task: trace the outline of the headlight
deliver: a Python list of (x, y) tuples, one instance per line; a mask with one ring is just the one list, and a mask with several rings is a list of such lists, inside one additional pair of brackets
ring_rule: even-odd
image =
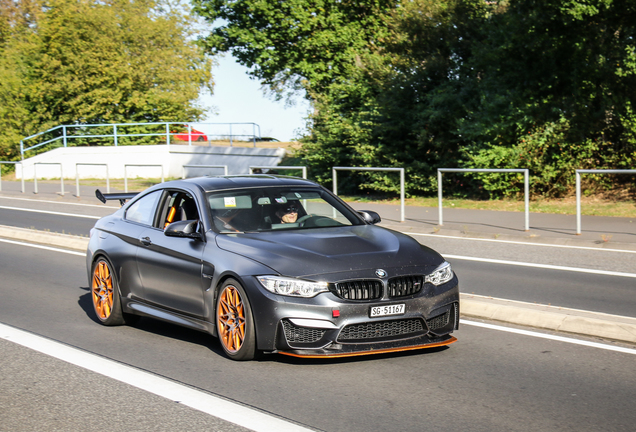
[(270, 276), (258, 276), (257, 278), (264, 288), (273, 293), (283, 295), (309, 298), (313, 297), (322, 292), (328, 291), (328, 284), (325, 282), (313, 282), (290, 278)]
[(434, 272), (426, 276), (425, 277), (425, 282), (429, 282), (436, 286), (443, 284), (449, 281), (453, 278), (454, 274), (451, 268), (451, 263), (445, 262), (439, 266)]

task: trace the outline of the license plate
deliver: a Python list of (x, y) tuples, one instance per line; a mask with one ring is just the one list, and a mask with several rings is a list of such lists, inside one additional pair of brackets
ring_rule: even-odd
[(371, 307), (370, 312), (370, 317), (379, 317), (384, 316), (399, 315), (404, 314), (405, 310), (405, 304), (397, 304), (393, 305), (381, 306), (375, 307)]

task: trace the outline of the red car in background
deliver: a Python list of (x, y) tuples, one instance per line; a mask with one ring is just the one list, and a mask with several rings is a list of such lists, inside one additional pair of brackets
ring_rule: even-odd
[(190, 134), (186, 131), (182, 133), (179, 133), (173, 136), (178, 140), (183, 141), (197, 141), (199, 142), (208, 141), (208, 137), (202, 132), (192, 128)]

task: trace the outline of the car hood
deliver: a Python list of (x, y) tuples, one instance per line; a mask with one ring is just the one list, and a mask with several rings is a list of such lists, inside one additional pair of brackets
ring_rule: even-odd
[(376, 269), (385, 269), (392, 275), (408, 272), (405, 268), (419, 267), (421, 272), (431, 272), (444, 260), (438, 253), (420, 244), (412, 238), (400, 233), (372, 225), (359, 226), (234, 234), (221, 234), (216, 237), (217, 244), (220, 248), (255, 260), (277, 271), (282, 275), (296, 277), (307, 277), (332, 274), (335, 281), (341, 277), (377, 277), (374, 273)]

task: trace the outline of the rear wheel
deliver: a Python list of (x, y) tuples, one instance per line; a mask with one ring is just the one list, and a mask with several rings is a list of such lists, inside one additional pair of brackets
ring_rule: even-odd
[(257, 355), (254, 323), (248, 298), (242, 286), (235, 279), (228, 279), (223, 285), (219, 291), (216, 304), (216, 315), (218, 335), (222, 346), (227, 356), (234, 360), (253, 360)]
[(124, 316), (122, 310), (116, 277), (109, 262), (105, 258), (101, 257), (93, 263), (92, 274), (91, 294), (94, 310), (99, 320), (103, 325), (112, 326), (125, 324)]

